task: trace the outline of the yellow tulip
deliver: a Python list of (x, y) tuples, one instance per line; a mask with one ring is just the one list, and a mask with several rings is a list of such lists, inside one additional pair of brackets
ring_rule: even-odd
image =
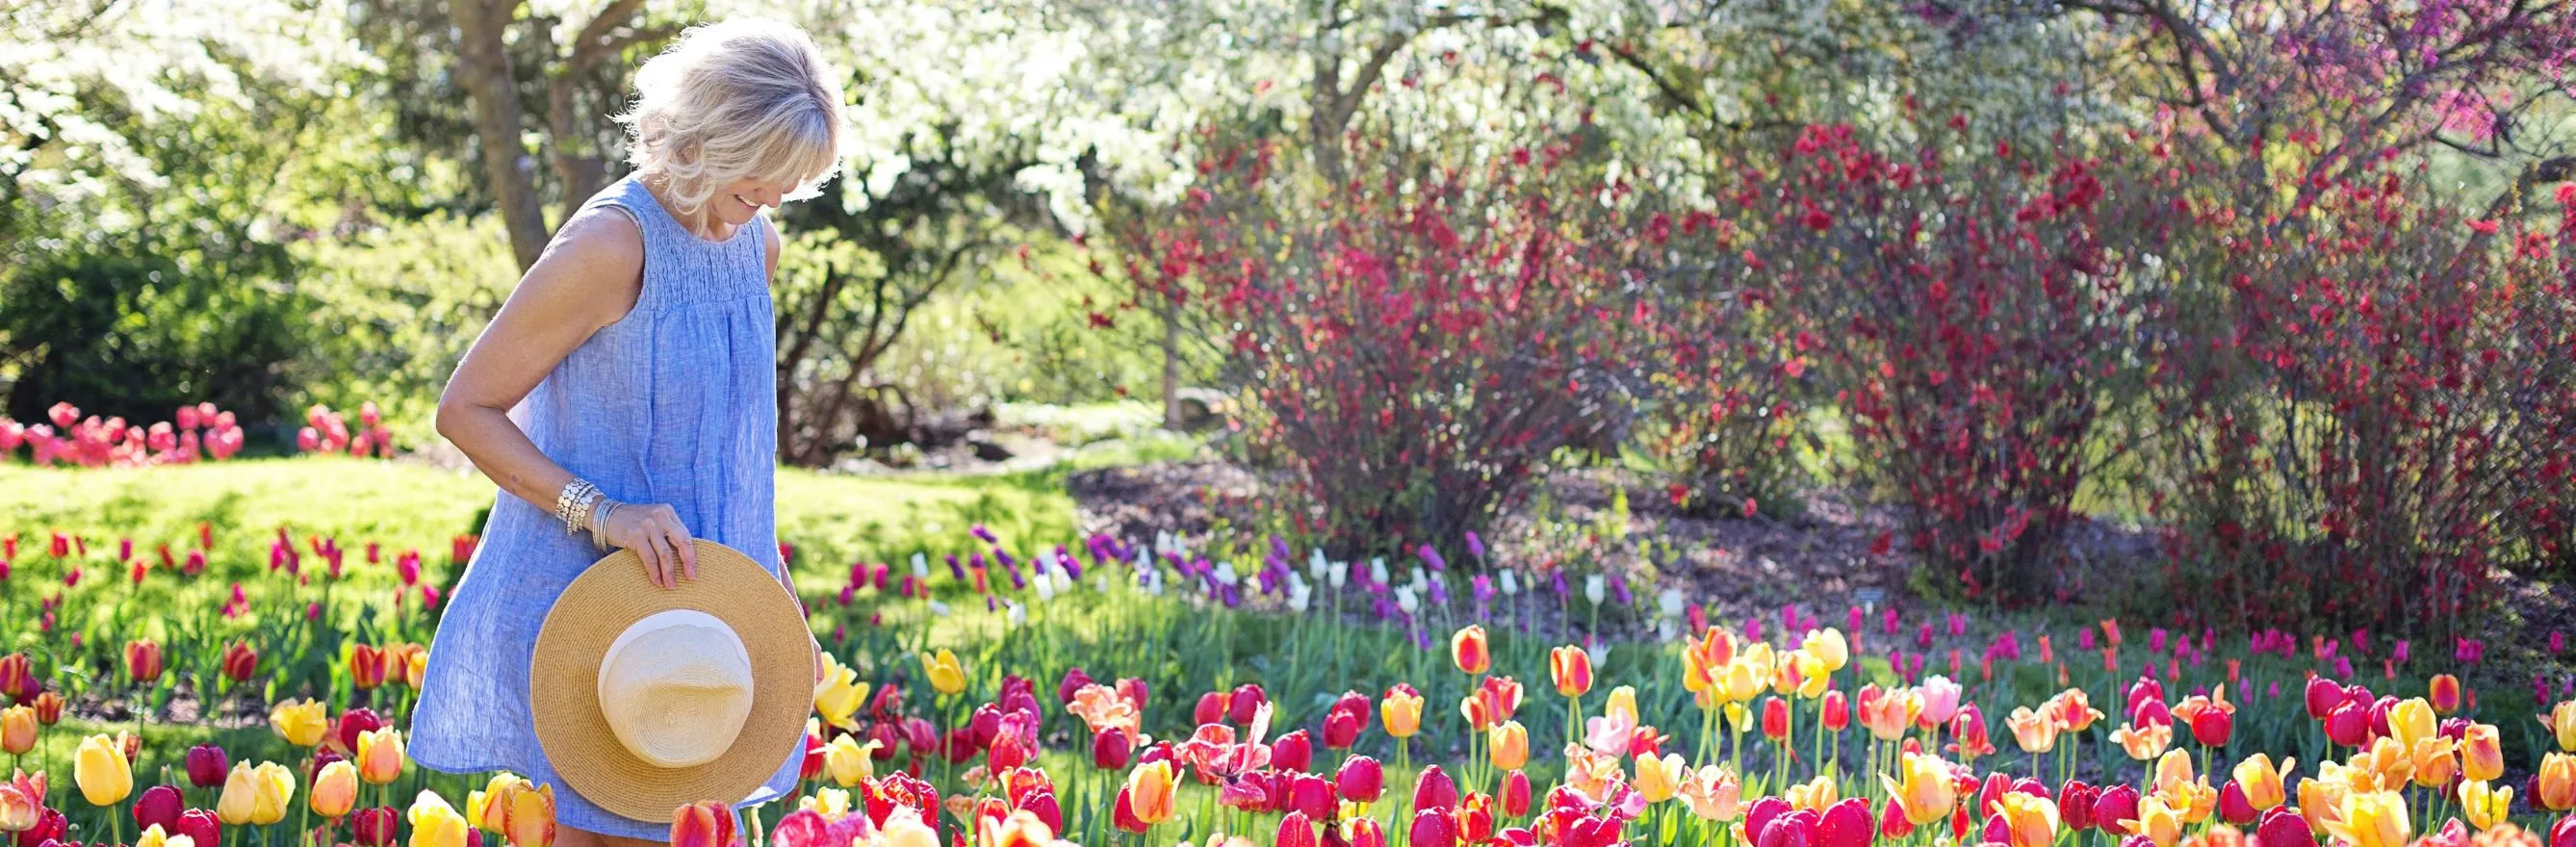
[(2467, 729), (2459, 747), (2462, 774), (2469, 780), (2494, 781), (2502, 776), (2503, 764), (2498, 730), (2493, 724), (2473, 723)]
[(1689, 772), (1686, 764), (1678, 754), (1666, 754), (1662, 759), (1649, 754), (1641, 754), (1635, 757), (1636, 777), (1631, 784), (1648, 803), (1660, 803), (1677, 795), (1682, 789), (1681, 781)]
[(2294, 769), (2296, 759), (2285, 759), (2278, 769), (2274, 768), (2267, 754), (2256, 753), (2237, 764), (2232, 771), (2249, 804), (2257, 811), (2267, 811), (2283, 804), (2288, 800), (2284, 782), (2286, 774)]
[(147, 827), (137, 840), (134, 847), (194, 847), (193, 837), (183, 835), (168, 835), (157, 823)]
[(2297, 785), (2298, 809), (2317, 827), (2322, 827), (2331, 822), (2340, 820), (2343, 799), (2353, 791), (2350, 768), (2327, 760), (2319, 764), (2318, 777), (2303, 780)]
[(2060, 823), (2059, 809), (2052, 799), (2014, 791), (2005, 793), (1999, 798), (2000, 812), (2009, 834), (2009, 847), (2049, 847), (2054, 843)]
[(2158, 847), (2173, 847), (2179, 841), (2183, 822), (2178, 811), (2168, 806), (2162, 798), (2151, 794), (2139, 800), (2139, 817), (2134, 820), (2126, 820), (2117, 822), (2131, 831), (2145, 836)]
[(550, 847), (556, 836), (555, 799), (552, 786), (532, 786), (520, 780), (493, 801), (500, 818), (499, 827), (509, 844), (519, 847)]
[(2026, 707), (2017, 707), (2006, 719), (2007, 725), (2013, 734), (2018, 745), (2024, 752), (2036, 754), (2049, 752), (2053, 747), (2057, 732), (2057, 721), (2049, 715), (2033, 711)]
[(469, 826), (475, 829), (497, 831), (500, 814), (491, 805), (511, 789), (524, 783), (523, 779), (512, 773), (504, 771), (493, 775), (484, 789), (470, 791), (462, 812)]
[(2351, 763), (2354, 768), (2365, 768), (2370, 772), (2377, 787), (2383, 790), (2401, 789), (2411, 778), (2413, 773), (2410, 751), (2399, 745), (2393, 737), (2383, 737), (2376, 740), (2365, 754), (2355, 756)]
[(1952, 812), (1957, 800), (1956, 787), (1946, 766), (1937, 758), (1914, 753), (1905, 753), (1900, 766), (1901, 784), (1896, 778), (1882, 774), (1881, 778), (1890, 797), (1896, 800), (1909, 822), (1919, 827), (1944, 819)]
[(1424, 699), (1418, 694), (1399, 689), (1390, 691), (1382, 702), (1381, 711), (1383, 724), (1388, 734), (1397, 739), (1408, 739), (1419, 732)]
[(1813, 699), (1822, 696), (1830, 686), (1830, 669), (1824, 660), (1802, 650), (1790, 654), (1791, 660), (1796, 666), (1798, 677), (1796, 693), (1800, 698)]
[(934, 690), (941, 694), (952, 695), (962, 692), (966, 685), (964, 671), (958, 659), (950, 649), (942, 648), (936, 654), (924, 657), (925, 672)]
[(2434, 735), (2417, 740), (2410, 752), (2410, 768), (2416, 785), (2437, 789), (2448, 786), (2458, 770), (2454, 742), (2449, 737)]
[(1172, 763), (1168, 761), (1157, 761), (1139, 766), (1132, 771), (1126, 784), (1130, 810), (1135, 819), (1149, 826), (1170, 819), (1174, 814), (1175, 780)]
[(22, 756), (31, 751), (36, 743), (39, 724), (34, 710), (26, 705), (17, 705), (0, 710), (0, 752), (5, 752), (13, 756)]
[(867, 698), (870, 688), (866, 683), (857, 682), (854, 670), (842, 664), (828, 652), (822, 654), (825, 667), (823, 680), (814, 686), (814, 702), (816, 711), (826, 722), (846, 730), (858, 729), (853, 716)]
[(1611, 717), (1613, 723), (1633, 726), (1639, 722), (1636, 701), (1636, 692), (1632, 686), (1621, 685), (1615, 688), (1610, 692), (1605, 709), (1605, 714)]
[(391, 726), (360, 733), (356, 761), (360, 778), (369, 784), (384, 785), (392, 783), (400, 776), (406, 761), (400, 731)]
[(1823, 662), (1825, 673), (1837, 672), (1847, 666), (1849, 658), (1849, 647), (1844, 635), (1837, 628), (1829, 628), (1808, 632), (1802, 641), (1801, 650)]
[(2190, 755), (2184, 750), (2173, 750), (2165, 754), (2158, 760), (2151, 784), (2151, 793), (2169, 793), (2179, 786), (2190, 784), (2194, 778), (2194, 769)]
[(270, 711), (270, 722), (275, 732), (293, 746), (311, 747), (320, 743), (330, 726), (323, 706), (312, 699), (280, 701)]
[(2547, 753), (2533, 781), (2533, 800), (2542, 808), (2556, 813), (2576, 808), (2576, 758), (2563, 753)]
[(282, 765), (272, 762), (262, 762), (253, 771), (255, 788), (250, 819), (253, 825), (265, 826), (277, 823), (283, 819), (294, 792), (295, 780), (292, 772)]
[(2489, 782), (2472, 780), (2462, 782), (2459, 791), (2464, 816), (2471, 825), (2482, 831), (2507, 820), (2510, 810), (2513, 793), (2511, 786), (2491, 789)]
[(1793, 808), (1821, 814), (1839, 800), (1837, 784), (1829, 775), (1820, 775), (1807, 783), (1789, 786), (1785, 796)]
[(827, 820), (837, 820), (847, 814), (850, 807), (850, 797), (848, 791), (840, 788), (824, 787), (817, 789), (812, 795), (798, 799), (799, 808), (816, 812)]
[(346, 815), (353, 809), (358, 790), (358, 781), (355, 767), (345, 760), (338, 760), (325, 765), (315, 777), (308, 796), (308, 804), (312, 812), (327, 819), (336, 820)]
[(913, 809), (899, 806), (889, 818), (880, 835), (882, 842), (875, 847), (941, 847), (936, 830), (924, 823)]
[(1768, 680), (1767, 661), (1758, 663), (1749, 659), (1750, 651), (1725, 667), (1721, 678), (1724, 700), (1733, 703), (1743, 703), (1760, 693)]
[(108, 806), (123, 801), (132, 790), (131, 768), (122, 750), (121, 738), (113, 739), (103, 733), (85, 738), (77, 749), (74, 767), (75, 783), (89, 803), (98, 806)]
[(2390, 733), (2404, 749), (2412, 749), (2419, 740), (2435, 735), (2438, 731), (2437, 717), (2429, 701), (2423, 698), (2412, 698), (2396, 703), (2389, 711), (2388, 718)]
[(2562, 752), (2576, 753), (2576, 700), (2558, 702), (2548, 715), (2538, 718), (2550, 731), (2557, 745)]
[(434, 791), (424, 790), (409, 808), (406, 817), (412, 827), (408, 847), (465, 847), (471, 827), (459, 813)]
[(251, 819), (258, 791), (258, 779), (252, 762), (242, 761), (233, 764), (228, 774), (215, 809), (218, 818), (227, 825), (237, 826), (248, 825)]
[(840, 735), (824, 747), (824, 765), (834, 782), (845, 788), (856, 786), (872, 775), (872, 751), (882, 745), (879, 741), (871, 741), (864, 745), (859, 744), (854, 736)]
[(1488, 733), (1489, 758), (1494, 766), (1503, 771), (1517, 770), (1526, 765), (1529, 753), (1528, 735), (1524, 727), (1515, 720), (1493, 727)]
[(2394, 791), (2353, 792), (2343, 797), (2339, 819), (2325, 825), (2329, 832), (2352, 847), (2406, 847), (2412, 837), (2406, 805), (2402, 796)]

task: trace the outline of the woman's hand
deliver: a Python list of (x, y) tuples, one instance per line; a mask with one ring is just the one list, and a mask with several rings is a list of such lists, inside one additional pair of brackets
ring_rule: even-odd
[(647, 575), (655, 585), (667, 589), (675, 589), (679, 576), (694, 580), (698, 577), (691, 534), (668, 504), (629, 504), (619, 506), (609, 515), (608, 524), (604, 527), (605, 541), (612, 546), (635, 550), (643, 560)]

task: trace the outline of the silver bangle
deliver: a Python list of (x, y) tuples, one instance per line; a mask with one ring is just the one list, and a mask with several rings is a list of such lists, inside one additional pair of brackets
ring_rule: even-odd
[(604, 533), (609, 519), (615, 509), (623, 504), (616, 500), (604, 498), (593, 508), (588, 521), (588, 527), (592, 535), (595, 547), (604, 552), (608, 546)]
[(568, 536), (574, 534), (586, 520), (588, 509), (595, 498), (601, 496), (596, 486), (586, 480), (576, 478), (565, 486), (559, 494), (554, 515), (565, 524), (565, 531)]

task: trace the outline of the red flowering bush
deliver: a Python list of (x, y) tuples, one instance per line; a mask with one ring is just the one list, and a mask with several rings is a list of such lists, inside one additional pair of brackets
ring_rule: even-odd
[(2058, 583), (2051, 557), (2078, 487), (2106, 451), (2094, 430), (2119, 403), (2117, 387), (2136, 369), (2137, 331), (2160, 280), (2140, 258), (2164, 236), (2150, 176), (2058, 147), (2021, 151), (1953, 124), (1915, 128), (1925, 141), (1906, 147), (1864, 138), (1847, 126), (1811, 126), (1767, 169), (1748, 169), (1734, 193), (1742, 259), (1751, 280), (1793, 315), (1793, 350), (1832, 386), (1856, 450), (1859, 478), (1905, 508), (1905, 542), (1943, 583), (1971, 597), (2046, 598)]
[(2576, 303), (2569, 289), (2576, 212), (2538, 227), (2519, 219), (2474, 220), (2432, 200), (2416, 179), (2394, 172), (2369, 172), (2315, 187), (2313, 204), (2285, 220), (2254, 220), (2221, 203), (2192, 203), (2194, 251), (2172, 256), (2178, 281), (2169, 357), (2154, 375), (2155, 410), (2181, 433), (2163, 440), (2160, 510), (2180, 617), (2251, 625), (2316, 621), (2440, 631), (2491, 602), (2491, 567), (2563, 564), (2571, 552), (2568, 448), (2576, 446)]
[[(1291, 471), (1297, 522), (1345, 548), (1389, 550), (1425, 541), (1448, 548), (1514, 498), (1553, 451), (1617, 424), (1648, 381), (1634, 353), (1659, 318), (1642, 293), (1663, 264), (1665, 236), (1625, 202), (1628, 187), (1604, 182), (1589, 166), (1593, 143), (1580, 136), (1549, 137), (1476, 164), (1355, 134), (1344, 155), (1356, 176), (1319, 192), (1274, 167), (1281, 152), (1263, 141), (1215, 150), (1175, 222), (1151, 236), (1162, 276), (1192, 275), (1201, 303), (1226, 329), (1227, 370), (1254, 406), (1248, 435)], [(1305, 524), (1309, 505), (1322, 522)]]

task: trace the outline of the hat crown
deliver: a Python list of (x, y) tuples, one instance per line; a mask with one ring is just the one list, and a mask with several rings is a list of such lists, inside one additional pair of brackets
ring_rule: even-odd
[(603, 655), (597, 682), (601, 714), (621, 745), (639, 760), (661, 768), (687, 768), (711, 762), (729, 750), (748, 718), (753, 705), (754, 681), (749, 654), (733, 629), (716, 616), (690, 609), (672, 609), (645, 616), (626, 628)]

